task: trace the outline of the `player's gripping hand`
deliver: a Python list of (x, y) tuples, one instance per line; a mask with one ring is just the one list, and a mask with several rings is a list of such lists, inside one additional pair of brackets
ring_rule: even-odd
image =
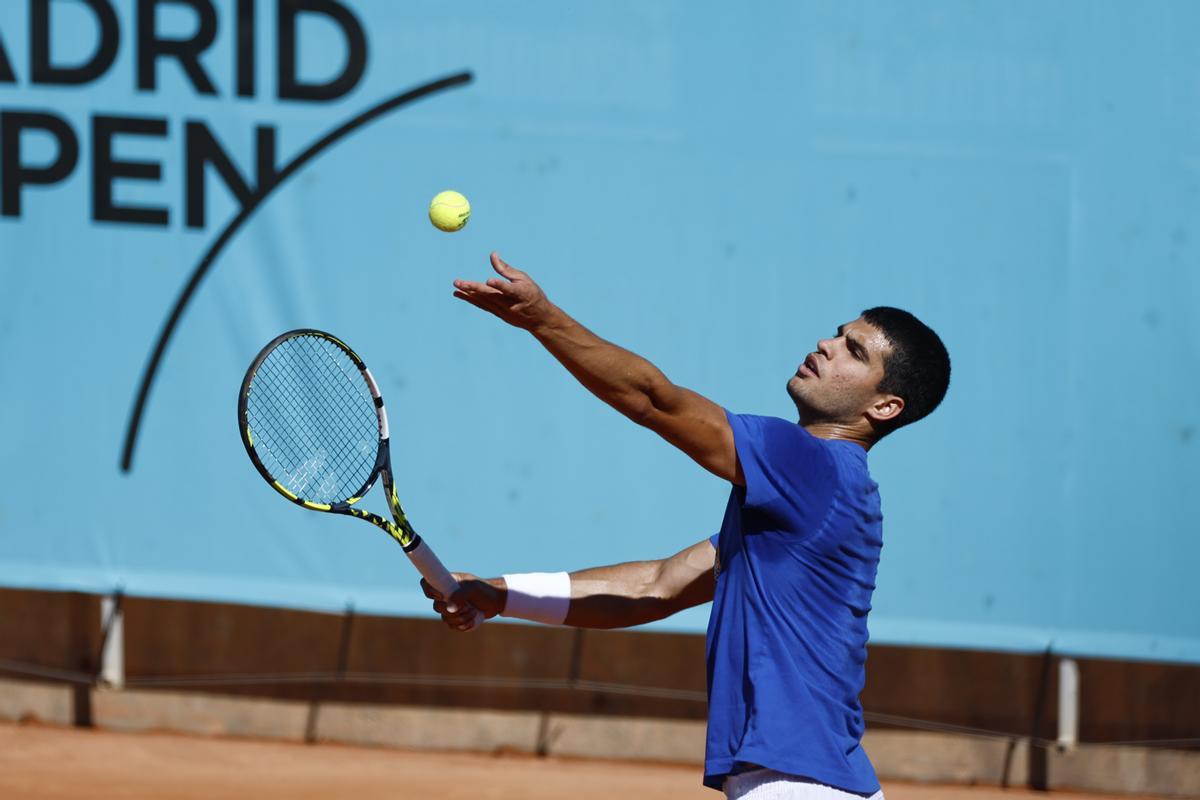
[(454, 281), (454, 296), (493, 314), (513, 326), (532, 331), (548, 322), (552, 316), (554, 308), (538, 284), (522, 271), (512, 267), (502, 260), (496, 252), (492, 252), (490, 258), (492, 267), (500, 277), (490, 279), (483, 283), (458, 279)]
[(486, 619), (496, 616), (503, 610), (506, 598), (503, 579), (483, 580), (469, 573), (451, 573), (459, 584), (459, 589), (446, 599), (425, 580), (421, 579), (421, 587), (425, 595), (433, 601), (433, 609), (440, 615), (448, 627), (462, 631), (469, 631), (476, 626), (476, 610)]

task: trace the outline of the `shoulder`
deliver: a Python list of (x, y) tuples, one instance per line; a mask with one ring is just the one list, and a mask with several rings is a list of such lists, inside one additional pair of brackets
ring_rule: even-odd
[(773, 446), (803, 450), (828, 450), (829, 443), (811, 434), (798, 423), (776, 417), (734, 413), (726, 411), (736, 441), (756, 442)]
[(801, 435), (816, 439), (797, 423), (777, 417), (749, 414), (738, 414), (726, 409), (726, 414), (730, 423), (735, 429), (739, 428), (746, 432), (751, 433), (791, 436)]
[(777, 483), (781, 478), (789, 483), (803, 476), (833, 472), (834, 466), (828, 443), (814, 436), (797, 423), (775, 417), (728, 413), (738, 458), (750, 487), (756, 478), (766, 478), (768, 483)]

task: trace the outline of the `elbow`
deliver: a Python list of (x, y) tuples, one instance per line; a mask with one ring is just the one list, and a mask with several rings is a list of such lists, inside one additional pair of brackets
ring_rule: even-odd
[(654, 422), (661, 412), (655, 405), (650, 395), (644, 392), (638, 392), (625, 400), (621, 405), (620, 409), (625, 416), (635, 423), (643, 427), (653, 428)]
[(680, 610), (678, 593), (673, 591), (667, 579), (667, 560), (662, 560), (656, 564), (653, 572), (644, 583), (640, 596), (647, 616), (647, 621), (654, 621), (668, 617)]
[(668, 415), (677, 404), (676, 398), (679, 391), (678, 387), (663, 379), (649, 384), (641, 389), (630, 401), (628, 415), (631, 420), (644, 427), (654, 429), (657, 423), (664, 415)]

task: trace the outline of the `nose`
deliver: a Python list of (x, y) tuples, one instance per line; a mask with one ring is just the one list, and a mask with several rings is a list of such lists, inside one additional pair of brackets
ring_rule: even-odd
[(834, 341), (833, 339), (822, 339), (818, 341), (817, 348), (818, 352), (828, 359), (830, 356), (831, 347)]

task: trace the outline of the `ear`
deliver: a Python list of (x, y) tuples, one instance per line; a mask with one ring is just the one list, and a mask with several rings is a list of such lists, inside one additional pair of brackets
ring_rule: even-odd
[(904, 408), (904, 399), (895, 395), (885, 395), (879, 397), (867, 410), (868, 417), (875, 423), (885, 423), (893, 421), (897, 418)]

